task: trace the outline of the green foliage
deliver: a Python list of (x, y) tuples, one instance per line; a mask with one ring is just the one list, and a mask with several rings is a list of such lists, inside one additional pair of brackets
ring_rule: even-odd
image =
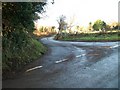
[(106, 33), (102, 32), (100, 33), (83, 33), (75, 35), (76, 34), (69, 34), (66, 36), (62, 36), (59, 34), (55, 36), (56, 41), (57, 40), (61, 40), (74, 41), (119, 41), (120, 40), (119, 33), (120, 32), (104, 32)]
[(2, 21), (5, 27), (7, 28), (8, 27), (11, 31), (11, 29), (14, 30), (17, 28), (18, 28), (18, 26), (26, 28), (26, 30), (30, 31), (28, 32), (33, 31), (34, 24), (33, 21), (34, 20), (36, 15), (35, 12), (40, 12), (40, 14), (43, 9), (43, 5), (44, 7), (45, 3), (36, 3), (26, 2), (28, 3), (24, 2), (5, 2), (3, 3), (2, 4)]
[[(13, 44), (13, 49), (11, 48), (7, 48), (7, 50), (3, 50), (3, 54), (2, 59), (3, 57), (3, 64), (2, 62), (3, 66), (3, 78), (6, 78), (6, 74), (8, 73), (12, 73), (11, 74), (15, 72), (20, 70), (24, 66), (30, 62), (33, 61), (39, 57), (46, 52), (47, 48), (42, 45), (41, 43), (34, 39), (29, 39), (28, 44), (25, 46), (20, 47), (22, 48), (15, 47)], [(7, 77), (9, 77), (8, 75)]]
[(37, 57), (42, 55), (45, 51), (46, 50), (45, 47), (33, 39), (32, 38), (31, 33), (32, 33), (34, 29), (34, 25), (33, 21), (37, 19), (38, 17), (37, 15), (36, 17), (36, 12), (37, 12), (41, 13), (45, 11), (44, 9), (44, 5), (47, 3), (41, 2), (3, 2), (2, 5), (2, 24), (3, 28), (2, 33), (3, 37), (2, 35), (2, 56), (3, 72), (4, 74), (10, 72), (14, 72), (14, 71), (19, 69), (23, 66), (29, 62), (33, 60)]
[(101, 20), (98, 20), (94, 23), (93, 28), (93, 29), (99, 31), (97, 30), (102, 30), (106, 28), (106, 23), (105, 22)]

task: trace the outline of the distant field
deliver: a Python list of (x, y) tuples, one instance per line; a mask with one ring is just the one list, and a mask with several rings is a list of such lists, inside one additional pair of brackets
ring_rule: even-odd
[(101, 32), (99, 33), (88, 33), (74, 34), (60, 35), (56, 35), (55, 39), (58, 40), (74, 41), (120, 41), (120, 36), (119, 38), (120, 32), (103, 32), (105, 33)]

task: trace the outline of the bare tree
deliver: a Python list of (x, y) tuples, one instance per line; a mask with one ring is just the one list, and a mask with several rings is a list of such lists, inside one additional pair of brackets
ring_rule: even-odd
[(57, 21), (59, 25), (59, 29), (58, 27), (59, 31), (60, 34), (62, 31), (63, 29), (64, 31), (67, 27), (67, 23), (65, 22), (66, 18), (66, 16), (62, 15), (61, 15)]
[(71, 31), (71, 29), (74, 25), (75, 17), (73, 17), (75, 16), (71, 17), (69, 22), (68, 23), (67, 27), (70, 33)]

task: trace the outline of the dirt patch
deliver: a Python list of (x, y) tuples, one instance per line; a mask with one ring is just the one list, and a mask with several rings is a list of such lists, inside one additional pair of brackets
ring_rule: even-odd
[(86, 57), (87, 61), (92, 62), (96, 62), (100, 60), (106, 56), (107, 56), (111, 55), (112, 51), (110, 48), (110, 46), (83, 46), (73, 45), (79, 48), (81, 48), (85, 50), (86, 52)]

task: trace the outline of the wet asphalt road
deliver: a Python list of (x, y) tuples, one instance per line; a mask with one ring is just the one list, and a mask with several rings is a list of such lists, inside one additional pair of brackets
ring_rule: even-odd
[[(49, 51), (43, 57), (36, 61), (30, 64), (24, 69), (22, 74), (19, 75), (13, 79), (5, 80), (3, 82), (3, 88), (118, 88), (118, 78), (119, 80), (118, 71), (118, 42), (70, 42), (60, 41), (56, 41), (52, 39), (54, 37), (48, 37), (50, 38), (45, 38), (41, 39), (42, 42), (49, 47)], [(25, 71), (28, 70), (28, 72)]]

